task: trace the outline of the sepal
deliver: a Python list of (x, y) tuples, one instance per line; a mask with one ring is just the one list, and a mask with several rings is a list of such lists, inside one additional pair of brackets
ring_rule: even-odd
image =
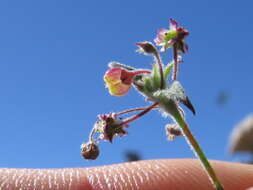
[(130, 71), (137, 70), (135, 68), (124, 64), (118, 62), (112, 61), (113, 62), (109, 62), (108, 65), (109, 68), (122, 68)]

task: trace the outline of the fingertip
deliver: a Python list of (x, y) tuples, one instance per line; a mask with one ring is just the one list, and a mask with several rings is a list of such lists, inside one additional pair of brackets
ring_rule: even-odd
[[(122, 164), (88, 169), (87, 174), (90, 185), (92, 186), (94, 190), (100, 189), (107, 190), (111, 189), (124, 190), (134, 189), (149, 190), (159, 189), (160, 190), (168, 190), (168, 188), (175, 190), (184, 190), (188, 189), (195, 190), (212, 190), (214, 189), (206, 174), (202, 168), (198, 160), (180, 159), (182, 160), (158, 160), (134, 162)], [(244, 190), (253, 185), (253, 167), (245, 164), (234, 164), (225, 162), (213, 161), (211, 162), (226, 190)]]
[(0, 169), (0, 190), (39, 190), (92, 190), (92, 188), (88, 180), (87, 181), (86, 173), (84, 169)]

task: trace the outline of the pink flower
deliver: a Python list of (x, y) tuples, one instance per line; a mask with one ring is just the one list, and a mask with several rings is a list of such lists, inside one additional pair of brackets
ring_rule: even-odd
[(160, 29), (158, 32), (158, 33), (155, 39), (154, 38), (154, 43), (155, 41), (156, 45), (160, 46), (164, 46), (165, 44), (165, 37), (169, 31), (170, 30), (164, 29)]
[(122, 96), (126, 94), (130, 90), (134, 76), (138, 75), (139, 74), (150, 73), (150, 71), (145, 70), (141, 70), (129, 71), (122, 68), (116, 67), (118, 68), (112, 68), (107, 71), (104, 76), (104, 80), (106, 84), (106, 86), (109, 90), (109, 93), (112, 95), (118, 96)]
[(160, 29), (154, 41), (155, 42), (157, 46), (162, 46), (161, 51), (165, 51), (166, 49), (171, 47), (174, 45), (176, 45), (177, 51), (179, 51), (179, 53), (185, 53), (188, 49), (188, 47), (184, 42), (185, 37), (190, 33), (185, 29), (181, 27), (179, 27), (176, 21), (172, 19), (170, 19), (170, 25), (169, 29)]

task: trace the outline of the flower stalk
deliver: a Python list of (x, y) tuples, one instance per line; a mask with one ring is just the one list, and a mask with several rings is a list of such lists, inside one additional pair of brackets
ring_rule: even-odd
[(172, 80), (175, 81), (177, 80), (178, 64), (178, 59), (177, 61), (178, 57), (178, 54), (177, 49), (175, 43), (173, 46), (173, 69)]
[(148, 107), (144, 110), (138, 114), (127, 119), (123, 121), (121, 125), (125, 125), (133, 121), (138, 119), (150, 111), (158, 105), (158, 103), (156, 103), (152, 104), (152, 105)]
[[(117, 116), (125, 114), (132, 112), (141, 111), (148, 109), (150, 106), (147, 107), (135, 108), (134, 108), (126, 110), (116, 113), (114, 114)], [(155, 108), (157, 107), (152, 107)]]

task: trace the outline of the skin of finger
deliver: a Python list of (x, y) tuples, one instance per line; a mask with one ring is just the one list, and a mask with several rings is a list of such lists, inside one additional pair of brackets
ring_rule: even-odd
[[(11, 169), (0, 169), (0, 189), (9, 190), (50, 190), (122, 190), (152, 190), (156, 189), (163, 190), (214, 190), (212, 186), (200, 164), (197, 160), (183, 159), (178, 159), (176, 160), (155, 160), (134, 162), (107, 166), (79, 169), (61, 169), (51, 170)], [(212, 161), (211, 163), (224, 186), (226, 190), (245, 190), (248, 188), (253, 186), (253, 165), (231, 163), (216, 161)]]

